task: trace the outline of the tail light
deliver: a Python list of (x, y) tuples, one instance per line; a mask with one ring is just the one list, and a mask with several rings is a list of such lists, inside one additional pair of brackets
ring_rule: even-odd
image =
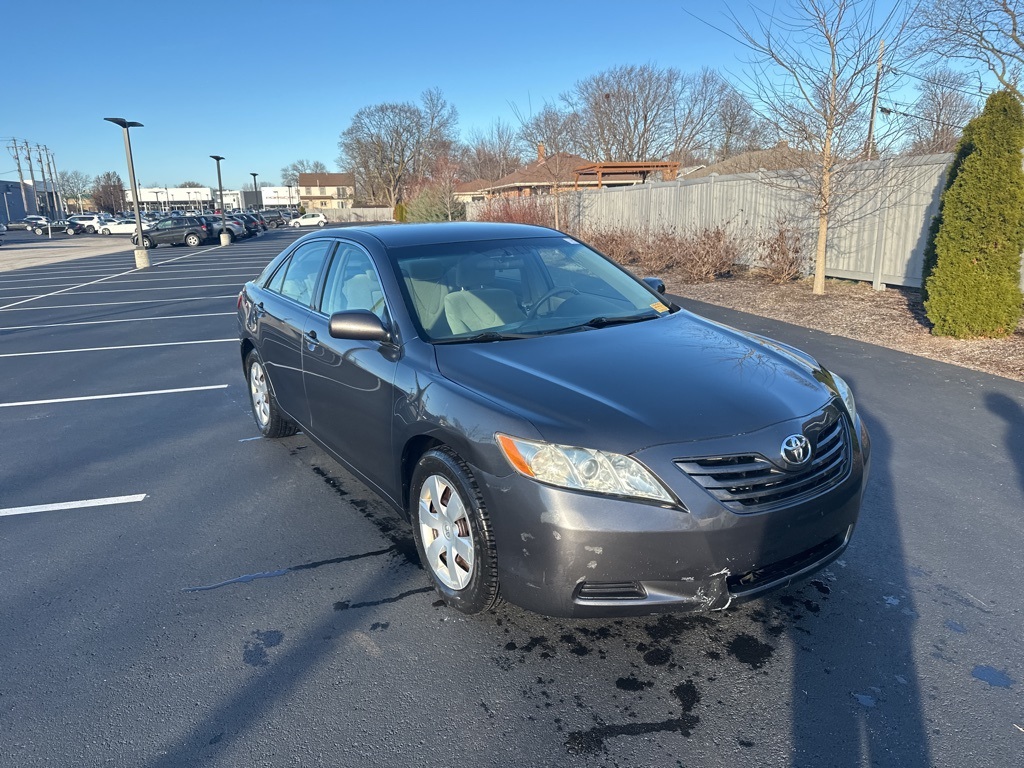
[(240, 291), (237, 299), (236, 310), (240, 310), (242, 306), (243, 302), (244, 293), (244, 289)]

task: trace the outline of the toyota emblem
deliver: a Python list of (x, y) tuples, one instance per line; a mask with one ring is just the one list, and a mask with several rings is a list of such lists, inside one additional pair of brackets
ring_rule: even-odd
[(799, 467), (804, 465), (810, 460), (812, 451), (810, 441), (802, 434), (797, 434), (786, 437), (782, 444), (782, 457), (790, 465)]

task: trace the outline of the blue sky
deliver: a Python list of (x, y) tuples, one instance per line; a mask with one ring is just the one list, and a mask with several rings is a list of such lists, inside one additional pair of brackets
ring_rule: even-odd
[[(145, 124), (131, 134), (139, 184), (175, 185), (187, 180), (216, 185), (214, 154), (223, 155), (224, 186), (236, 189), (258, 171), (260, 180), (279, 184), (281, 167), (299, 158), (323, 161), (334, 171), (338, 137), (360, 107), (381, 102), (415, 100), (426, 88), (439, 87), (459, 112), (461, 133), (488, 126), (496, 119), (516, 124), (512, 104), (525, 114), (558, 97), (577, 80), (617, 65), (650, 62), (691, 72), (706, 66), (734, 72), (742, 69), (743, 47), (693, 19), (688, 10), (732, 32), (724, 4), (689, 0), (563, 0), (502, 2), (450, 0), (357, 2), (316, 0), (296, 4), (258, 0), (199, 3), (110, 0), (85, 5), (59, 0), (42, 9), (22, 0), (13, 0), (3, 12), (5, 79), (0, 138), (16, 137), (49, 146), (61, 170), (77, 170), (93, 175), (112, 169), (128, 181), (120, 130), (102, 119), (114, 115)], [(10, 154), (1, 152), (0, 178), (17, 179)]]

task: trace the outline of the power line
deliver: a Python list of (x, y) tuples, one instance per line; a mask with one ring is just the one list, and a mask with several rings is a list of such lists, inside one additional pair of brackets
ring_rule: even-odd
[(925, 121), (932, 124), (950, 128), (959, 131), (963, 131), (965, 127), (948, 123), (923, 116), (909, 113), (894, 109), (890, 107), (880, 106), (879, 111), (885, 116), (895, 115)]
[(941, 82), (936, 81), (911, 72), (901, 71), (889, 66), (888, 71), (889, 73), (901, 76), (909, 77), (928, 84), (974, 97), (976, 98), (985, 95), (984, 88), (979, 81), (979, 87), (977, 92), (960, 88)]

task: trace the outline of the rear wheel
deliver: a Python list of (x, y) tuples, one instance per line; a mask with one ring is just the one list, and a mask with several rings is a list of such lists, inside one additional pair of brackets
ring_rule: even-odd
[(191, 247), (196, 247), (200, 245), (202, 241), (198, 235), (190, 233), (185, 238), (185, 244)]
[(292, 224), (292, 227), (297, 229), (301, 227), (300, 223), (296, 222)]
[(293, 435), (298, 431), (298, 426), (281, 413), (274, 396), (263, 363), (256, 351), (252, 350), (247, 356), (245, 364), (249, 386), (251, 407), (257, 426), (263, 436), (269, 438), (278, 438)]
[(86, 228), (86, 232), (89, 234), (95, 234), (96, 230), (94, 226), (89, 224)]
[(67, 235), (71, 236), (76, 234), (76, 230), (70, 227), (65, 230)]
[(494, 607), (500, 600), (496, 561), (496, 550), (489, 518), (478, 487), (469, 467), (455, 452), (445, 446), (428, 452), (418, 461), (412, 480), (409, 511), (419, 556), (446, 605), (467, 614), (479, 613)]
[(100, 233), (103, 235), (110, 235), (111, 233), (110, 229), (105, 227), (101, 229)]
[(155, 246), (154, 242), (148, 236), (143, 236), (142, 241), (142, 248), (147, 249), (154, 248)]

